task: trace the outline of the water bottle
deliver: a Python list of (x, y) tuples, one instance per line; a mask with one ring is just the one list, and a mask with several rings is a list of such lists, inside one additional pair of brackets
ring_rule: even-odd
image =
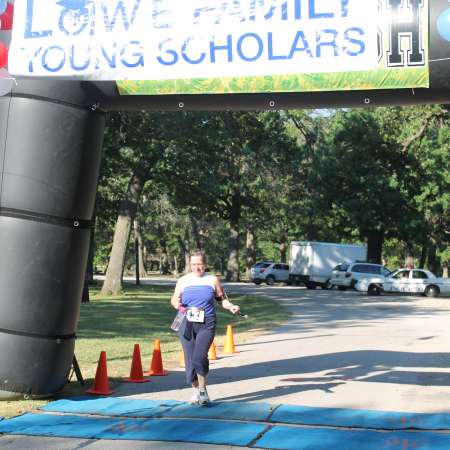
[(178, 332), (183, 321), (185, 317), (185, 312), (178, 311), (178, 312), (173, 321), (170, 328), (174, 331)]

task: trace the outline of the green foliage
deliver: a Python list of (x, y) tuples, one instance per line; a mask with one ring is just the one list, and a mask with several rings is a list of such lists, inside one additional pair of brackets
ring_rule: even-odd
[[(145, 170), (150, 174), (137, 211), (150, 260), (166, 258), (173, 269), (176, 261), (180, 271), (184, 266), (184, 249), (206, 248), (212, 270), (223, 273), (229, 253), (229, 234), (231, 221), (239, 223), (241, 234), (240, 246), (241, 266), (245, 264), (245, 233), (248, 228), (256, 235), (256, 259), (281, 259), (281, 248), (293, 240), (312, 240), (336, 242), (364, 242), (375, 232), (385, 239), (383, 257), (395, 265), (403, 265), (406, 257), (412, 254), (418, 262), (436, 248), (438, 258), (448, 262), (447, 246), (450, 233), (449, 145), (450, 131), (446, 108), (439, 106), (416, 106), (418, 107), (320, 111), (188, 113), (124, 113), (111, 115), (105, 139), (105, 149), (97, 203), (96, 264), (106, 265), (118, 206), (133, 170)], [(133, 246), (131, 242), (127, 265), (130, 270), (134, 265)]]

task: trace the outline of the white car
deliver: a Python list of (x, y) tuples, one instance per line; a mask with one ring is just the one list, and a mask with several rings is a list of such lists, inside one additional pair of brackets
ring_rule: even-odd
[(359, 291), (366, 292), (370, 295), (378, 295), (383, 292), (387, 292), (410, 293), (415, 294), (419, 293), (429, 297), (436, 297), (441, 293), (446, 294), (450, 293), (450, 279), (437, 277), (430, 271), (422, 269), (410, 269), (402, 268), (384, 277), (373, 277), (363, 279), (357, 282), (355, 288)]
[(387, 268), (380, 264), (366, 262), (356, 261), (349, 263), (342, 263), (336, 266), (333, 270), (329, 281), (332, 287), (337, 286), (339, 290), (345, 290), (348, 288), (354, 288), (358, 281), (364, 278), (372, 278), (376, 276), (384, 277), (391, 273)]
[(260, 262), (255, 264), (251, 269), (250, 276), (251, 280), (256, 284), (261, 284), (264, 280), (268, 285), (272, 285), (276, 282), (289, 282), (289, 265), (282, 263), (276, 263), (268, 261), (269, 262)]

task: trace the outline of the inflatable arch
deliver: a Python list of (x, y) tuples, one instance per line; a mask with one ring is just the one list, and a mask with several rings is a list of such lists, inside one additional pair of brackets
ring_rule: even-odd
[(446, 0), (182, 0), (19, 0), (0, 0), (0, 287), (0, 399), (48, 396), (63, 388), (71, 366), (92, 221), (106, 111), (115, 110), (241, 110), (311, 108), (449, 103), (450, 99), (450, 3)]

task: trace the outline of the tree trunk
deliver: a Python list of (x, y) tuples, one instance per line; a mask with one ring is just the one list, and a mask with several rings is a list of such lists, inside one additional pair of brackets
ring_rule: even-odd
[[(142, 256), (143, 260), (144, 268), (149, 267), (147, 266), (148, 262), (148, 253), (146, 245), (143, 242), (142, 251)], [(151, 271), (151, 266), (150, 269)]]
[(93, 263), (95, 251), (94, 246), (95, 246), (94, 235), (94, 226), (90, 231), (90, 241), (88, 257), (87, 266), (84, 283), (82, 295), (82, 303), (89, 303), (90, 300), (89, 295), (89, 285), (93, 283), (94, 277), (94, 270)]
[(184, 253), (184, 273), (188, 273), (190, 270), (190, 243), (188, 238), (187, 233), (186, 233), (184, 241), (185, 252)]
[(227, 262), (226, 255), (222, 255), (220, 259), (221, 269), (221, 275), (223, 278), (226, 274), (226, 268)]
[(179, 245), (181, 252), (181, 262), (183, 263), (184, 260), (184, 267), (180, 267), (180, 271), (181, 270), (185, 273), (189, 272), (189, 268), (190, 260), (189, 262), (190, 254), (190, 247), (188, 231), (186, 230), (185, 229), (184, 240), (179, 234), (177, 237)]
[(115, 295), (121, 292), (122, 288), (122, 279), (128, 242), (130, 237), (131, 225), (136, 214), (137, 205), (146, 179), (140, 174), (136, 172), (131, 177), (127, 193), (127, 199), (121, 202), (118, 217), (116, 224), (111, 252), (105, 278), (101, 292), (104, 295)]
[(237, 227), (233, 223), (230, 228), (229, 243), (229, 254), (227, 266), (227, 270), (226, 281), (239, 281), (239, 232)]
[(140, 285), (140, 278), (139, 259), (139, 244), (137, 239), (135, 235), (134, 243), (135, 265), (135, 283), (136, 285)]
[(191, 224), (192, 230), (192, 234), (196, 247), (198, 250), (202, 250), (202, 242), (200, 234), (198, 229), (198, 225), (196, 219), (190, 216), (189, 216)]
[(380, 230), (372, 230), (367, 233), (367, 259), (369, 262), (381, 264), (381, 260), (382, 250), (384, 239), (384, 231)]
[(254, 232), (251, 228), (247, 228), (246, 243), (246, 276), (249, 280), (250, 278), (250, 272), (251, 268), (256, 262), (255, 236)]
[(439, 264), (438, 260), (436, 256), (436, 246), (432, 243), (430, 243), (428, 247), (428, 269), (433, 273), (438, 276), (439, 268)]
[(94, 266), (95, 244), (95, 235), (94, 230), (95, 232), (94, 225), (90, 231), (90, 243), (88, 257), (86, 275), (86, 279), (89, 284), (93, 283), (94, 277)]
[(285, 230), (283, 230), (281, 236), (281, 240), (279, 244), (280, 256), (280, 260), (282, 263), (286, 263), (287, 259), (287, 246), (288, 248), (287, 241), (287, 231)]
[(442, 268), (443, 270), (443, 272), (442, 277), (444, 278), (448, 278), (449, 274), (449, 270), (448, 263), (444, 263)]
[(89, 303), (89, 284), (87, 278), (85, 278), (83, 287), (81, 303)]
[(138, 259), (138, 263), (139, 273), (142, 277), (147, 275), (144, 255), (145, 253), (145, 249), (141, 232), (141, 228), (140, 223), (137, 217), (134, 220), (134, 226), (135, 240), (137, 241)]
[(160, 240), (160, 274), (168, 274), (169, 272), (169, 258), (168, 258), (166, 242), (165, 240)]
[(420, 257), (419, 268), (424, 268), (425, 266), (427, 255), (427, 244), (425, 241), (422, 246), (421, 255)]
[(405, 258), (405, 262), (404, 267), (409, 269), (413, 269), (415, 266), (414, 262), (414, 258), (411, 254), (407, 254)]
[(231, 206), (230, 217), (229, 253), (226, 280), (229, 281), (239, 281), (240, 277), (239, 268), (239, 225), (241, 210), (240, 194), (238, 192), (233, 195)]
[(124, 267), (127, 246), (131, 229), (132, 217), (127, 214), (119, 214), (115, 228), (114, 237), (105, 279), (102, 288), (101, 293), (105, 295), (116, 295), (122, 291), (122, 278)]

